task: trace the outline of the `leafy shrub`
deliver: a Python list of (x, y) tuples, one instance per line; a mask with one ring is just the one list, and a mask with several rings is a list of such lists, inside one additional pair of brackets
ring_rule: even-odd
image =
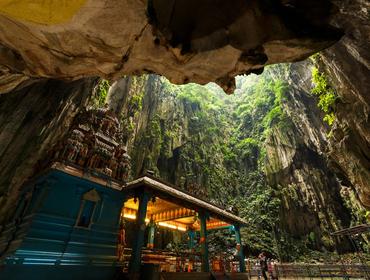
[(101, 107), (105, 105), (108, 92), (109, 88), (110, 88), (110, 84), (108, 80), (101, 79), (98, 85), (98, 89), (96, 97), (96, 102), (98, 107)]
[(312, 80), (315, 85), (311, 92), (316, 95), (317, 95), (319, 99), (318, 106), (322, 111), (326, 113), (323, 119), (326, 122), (331, 126), (335, 120), (335, 105), (338, 98), (334, 90), (330, 85), (327, 79), (324, 74), (319, 72), (318, 68), (314, 67), (312, 70)]

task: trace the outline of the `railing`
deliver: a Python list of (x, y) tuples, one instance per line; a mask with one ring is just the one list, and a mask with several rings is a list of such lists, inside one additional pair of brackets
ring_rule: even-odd
[[(180, 252), (176, 253), (172, 251), (167, 250), (153, 249), (142, 249), (142, 264), (155, 264), (160, 265), (162, 270), (167, 271), (188, 271), (185, 268), (189, 266), (189, 263), (191, 263), (192, 269), (200, 271), (201, 262), (200, 261), (200, 254), (193, 252)], [(127, 271), (132, 250), (131, 248), (125, 248), (121, 257), (124, 271)]]
[[(356, 264), (275, 264), (269, 267), (268, 278), (272, 280), (275, 279), (287, 279), (291, 280), (306, 279), (308, 280), (323, 279), (337, 280), (342, 279), (346, 280), (353, 279), (370, 280), (370, 268), (368, 265)], [(165, 265), (166, 267), (165, 271), (185, 271), (190, 259), (192, 264), (192, 271), (200, 271), (200, 255), (193, 252), (189, 253), (176, 254), (166, 250), (143, 250), (142, 261), (144, 263), (149, 263), (161, 265)], [(258, 278), (263, 280), (261, 270), (259, 265), (253, 265), (247, 262), (246, 265), (246, 271), (249, 276), (249, 278), (253, 280)], [(220, 265), (221, 271), (226, 272), (234, 273), (239, 271), (239, 262), (234, 260), (229, 262), (225, 261)], [(124, 260), (124, 270), (127, 270), (128, 263), (131, 253), (131, 249), (125, 247)], [(216, 272), (214, 265), (211, 263), (210, 267)], [(194, 260), (198, 258), (198, 262)]]
[[(370, 267), (366, 265), (354, 264), (356, 265), (338, 264), (327, 265), (321, 264), (316, 265), (306, 264), (279, 264), (272, 266), (268, 274), (270, 279), (338, 279), (361, 279), (370, 280)], [(261, 277), (261, 271), (259, 266), (247, 267), (248, 272), (251, 278)]]

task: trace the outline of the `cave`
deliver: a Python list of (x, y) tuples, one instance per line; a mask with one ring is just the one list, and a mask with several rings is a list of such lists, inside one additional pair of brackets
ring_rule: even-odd
[[(348, 263), (365, 266), (370, 264), (370, 243), (368, 234), (370, 226), (370, 130), (369, 120), (370, 102), (370, 27), (368, 22), (370, 6), (366, 1), (314, 0), (232, 0), (228, 1), (192, 0), (103, 1), (99, 0), (79, 1), (4, 1), (0, 5), (0, 275), (13, 249), (9, 238), (16, 239), (16, 234), (10, 230), (10, 224), (17, 225), (22, 209), (26, 185), (45, 169), (56, 146), (75, 129), (78, 122), (93, 123), (94, 117), (86, 117), (87, 111), (108, 112), (109, 118), (116, 118), (122, 133), (118, 136), (131, 163), (131, 169), (124, 181), (131, 181), (147, 173), (247, 220), (247, 225), (241, 228), (242, 252), (252, 264), (261, 252), (282, 263)], [(209, 233), (210, 256), (219, 262), (219, 250), (235, 255), (233, 233), (225, 229), (217, 233)], [(161, 250), (177, 248), (179, 242), (186, 242), (168, 229), (161, 229), (155, 235)], [(108, 169), (104, 175), (115, 176), (119, 173)], [(127, 236), (135, 236), (135, 228), (130, 228)]]

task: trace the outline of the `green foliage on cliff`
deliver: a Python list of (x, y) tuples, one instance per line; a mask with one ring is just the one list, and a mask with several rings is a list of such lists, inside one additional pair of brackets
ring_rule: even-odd
[(324, 113), (325, 111), (324, 121), (331, 125), (335, 122), (335, 105), (337, 100), (337, 96), (334, 90), (330, 85), (326, 76), (322, 72), (321, 74), (317, 67), (313, 67), (312, 72), (312, 80), (315, 85), (311, 92), (316, 95), (317, 95), (319, 99), (318, 106)]
[[(302, 197), (302, 185), (290, 183), (289, 173), (301, 169), (289, 170), (283, 164), (286, 156), (294, 155), (301, 144), (294, 142), (293, 135), (297, 132), (296, 121), (284, 112), (292, 112), (290, 107), (295, 100), (293, 94), (286, 94), (289, 89), (287, 83), (278, 79), (280, 69), (276, 67), (258, 77), (253, 75), (238, 77), (236, 81), (236, 93), (227, 97), (215, 83), (204, 86), (193, 84), (177, 86), (158, 76), (150, 75), (145, 84), (135, 83), (135, 91), (130, 93), (131, 98), (129, 103), (136, 113), (130, 115), (135, 128), (131, 154), (133, 161), (133, 177), (148, 169), (153, 170), (157, 176), (195, 194), (198, 197), (203, 197), (228, 209), (237, 209), (239, 215), (248, 220), (248, 226), (242, 232), (248, 254), (255, 255), (263, 250), (285, 260), (297, 260), (299, 256), (304, 256), (321, 247), (334, 248), (327, 226), (335, 217), (318, 217), (319, 223), (312, 221), (312, 227), (299, 236), (293, 234), (303, 227), (283, 223), (291, 219), (284, 215), (288, 213), (297, 218), (293, 209), (306, 209)], [(314, 72), (316, 86), (313, 92), (318, 95), (320, 108), (327, 113), (326, 121), (334, 113), (335, 101), (326, 78), (322, 74)], [(233, 247), (229, 233), (225, 232), (219, 235), (212, 235), (212, 245), (217, 252), (223, 245), (228, 252), (228, 246)], [(288, 178), (275, 178), (278, 183), (268, 184), (266, 174), (278, 173), (283, 170)], [(294, 164), (305, 165), (306, 161), (298, 159), (294, 159)], [(274, 159), (277, 167), (271, 171)], [(354, 214), (363, 217), (363, 212)], [(311, 222), (303, 221), (311, 227)], [(267, 153), (270, 157), (265, 161)], [(285, 229), (280, 231), (279, 225)], [(294, 176), (301, 176), (298, 172)], [(275, 154), (270, 149), (275, 149)]]
[(98, 87), (96, 93), (95, 100), (94, 104), (95, 103), (97, 107), (102, 107), (105, 105), (107, 97), (108, 92), (110, 85), (109, 81), (104, 79), (101, 79), (98, 84)]
[[(271, 128), (284, 122), (284, 114), (282, 108), (282, 101), (285, 97), (286, 83), (263, 74), (260, 79), (255, 76), (238, 77), (236, 94), (229, 96), (225, 95), (219, 87), (214, 84), (203, 86), (192, 84), (176, 86), (163, 79), (144, 96), (143, 107), (150, 108), (148, 112), (154, 112), (148, 116), (144, 131), (135, 138), (133, 158), (134, 170), (153, 169), (158, 176), (200, 196), (206, 197), (212, 201), (226, 208), (235, 207), (239, 210), (239, 214), (251, 223), (243, 232), (250, 254), (257, 254), (261, 249), (277, 255), (277, 248), (274, 239), (274, 228), (278, 222), (280, 202), (279, 194), (267, 184), (262, 171), (265, 157), (264, 141), (271, 132)], [(145, 96), (150, 94), (155, 100), (146, 100)], [(157, 109), (152, 108), (153, 104), (157, 104)]]
[(281, 202), (278, 194), (274, 189), (267, 185), (263, 174), (259, 171), (255, 171), (248, 174), (245, 178), (244, 192), (242, 197), (234, 198), (233, 201), (239, 210), (239, 214), (248, 221), (248, 226), (241, 231), (246, 234), (243, 235), (248, 249), (250, 255), (255, 255), (262, 251), (269, 252), (277, 257), (279, 254), (274, 233), (275, 228), (278, 223), (279, 211)]

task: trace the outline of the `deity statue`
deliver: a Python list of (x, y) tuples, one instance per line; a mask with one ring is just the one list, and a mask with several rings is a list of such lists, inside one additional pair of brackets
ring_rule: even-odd
[(131, 168), (129, 154), (128, 156), (126, 147), (122, 144), (123, 133), (120, 129), (120, 124), (114, 112), (106, 108), (101, 109), (93, 109), (83, 110), (78, 114), (74, 120), (71, 128), (64, 139), (58, 142), (48, 153), (48, 158), (54, 161), (62, 160), (74, 164), (83, 168), (87, 168), (93, 170), (98, 174), (111, 177), (123, 181), (127, 179)]
[(85, 167), (85, 163), (87, 158), (88, 151), (89, 149), (88, 150), (88, 146), (87, 144), (83, 144), (79, 151), (79, 153), (77, 159), (77, 163), (78, 165), (83, 167), (84, 165)]
[(115, 178), (116, 178), (118, 165), (118, 162), (115, 156), (112, 156), (109, 163), (109, 167), (112, 171), (112, 177)]

